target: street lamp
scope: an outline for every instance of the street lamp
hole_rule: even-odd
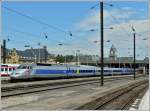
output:
[[[65,44],[60,43],[57,45],[62,46]],[[65,54],[65,65],[66,63],[66,59],[67,59]]]
[[[79,56],[78,52],[80,52],[80,50],[76,50],[74,51],[76,58],[75,56],[76,66],[79,65]]]
[[[32,51],[31,49],[33,56],[34,54],[35,62],[36,64],[36,56],[35,52],[34,52],[32,47],[31,46]],[[30,45],[26,45],[23,47],[30,47]]]
[[[79,65],[79,54],[80,50],[76,50],[76,65],[80,66]]]

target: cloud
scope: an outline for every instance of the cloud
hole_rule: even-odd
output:
[[[97,26],[100,22],[99,17],[100,17],[99,12],[100,11],[92,11],[88,16],[79,22],[74,25],[75,29],[79,29],[90,30],[88,29],[93,28]]]
[[[108,56],[109,51],[108,47],[109,49],[113,43],[114,44],[118,50],[119,56],[129,56],[128,52],[128,48],[134,49],[133,48],[133,33],[131,28],[130,25],[133,25],[137,31],[135,32],[143,35],[140,38],[137,34],[136,37],[136,47],[137,49],[141,47],[143,47],[142,52],[139,51],[141,50],[137,50],[137,53],[142,53],[139,55],[144,56],[147,52],[148,50],[145,48],[148,43],[147,41],[143,41],[142,38],[148,38],[148,28],[149,30],[148,17],[147,19],[143,19],[138,15],[140,11],[134,9],[130,7],[124,7],[123,11],[124,10],[126,10],[126,13],[122,13],[122,11],[120,10],[115,9],[111,10],[104,10],[104,19],[105,27],[109,28],[110,27],[114,27],[114,29],[112,30],[107,30],[109,29],[104,30],[104,33],[105,41],[107,40],[111,40],[111,42],[109,43],[105,43],[105,55]],[[74,29],[83,30],[88,30],[92,28],[98,29],[98,30],[91,34],[87,33],[83,34],[83,31],[82,33],[85,37],[86,35],[86,39],[91,42],[91,47],[89,47],[89,49],[93,49],[93,52],[91,53],[98,52],[100,46],[92,45],[92,42],[96,40],[100,40],[100,34],[99,29],[100,25],[100,19],[99,10],[94,10],[96,11],[91,12],[87,17],[83,19],[79,22],[74,25]],[[79,46],[82,45],[84,44],[79,44]],[[79,35],[81,34],[79,33],[78,33]]]
[[[124,22],[125,22],[130,19],[131,19],[135,16],[139,14],[139,12],[141,12],[139,9],[138,11],[134,9],[131,7],[125,7],[121,9],[120,8],[118,9],[114,8],[110,10],[104,10],[104,22],[105,26],[109,25],[116,24],[116,21],[119,23]],[[91,11],[86,18],[85,18],[79,22],[74,25],[76,27],[74,28],[79,28],[83,30],[86,30],[91,28],[95,28],[99,27],[100,21],[100,11],[98,10],[93,10],[95,11]],[[135,17],[134,19],[136,19]],[[115,20],[116,18],[117,20]]]

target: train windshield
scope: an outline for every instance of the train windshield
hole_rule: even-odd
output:
[[[23,65],[19,65],[21,66],[17,67],[17,69],[32,69],[32,67],[31,66]]]
[[[17,67],[17,69],[27,69],[27,66],[23,65],[19,65],[21,66]]]

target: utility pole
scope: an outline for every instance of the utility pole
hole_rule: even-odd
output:
[[[80,62],[79,58],[79,54],[80,50],[77,50],[78,54],[77,55],[78,66],[79,66],[79,62]]]
[[[45,55],[44,53],[45,57],[45,64],[47,60],[47,56],[46,49],[44,49]]]
[[[135,29],[133,28],[134,33],[133,33],[134,45],[134,81],[135,79],[135,55],[136,51],[135,46]]]
[[[76,65],[80,66],[79,65],[79,53],[77,53],[81,51],[80,50],[76,50]]]
[[[135,79],[135,72],[136,74],[135,67],[136,69],[135,62],[136,59],[135,58],[136,53],[135,42],[136,42],[135,39],[135,29],[132,25],[133,37],[133,49],[134,61],[133,65],[134,73],[134,81]]]
[[[79,53],[78,55],[78,67],[79,65]]]
[[[6,40],[3,40],[3,62],[5,65],[6,61]]]
[[[101,37],[100,35],[101,47],[101,86],[103,86],[103,76],[104,62],[104,55],[103,53],[104,49],[103,51],[104,45],[104,41],[103,34],[104,30],[103,25],[104,27],[103,20],[103,1],[101,1],[100,4],[100,27],[101,31],[100,29]]]
[[[44,46],[44,54],[45,58],[44,56],[45,62],[46,64],[47,60],[47,48],[48,47]]]
[[[67,63],[66,58],[66,54],[65,57],[65,65]]]
[[[88,64],[88,58],[89,60],[88,56],[88,54],[86,60],[87,58],[87,66]]]
[[[77,50],[76,53],[76,67],[78,65],[77,60]]]
[[[39,64],[41,60],[40,59],[40,45],[42,44],[38,43],[39,49],[39,60],[38,58]]]
[[[120,58],[118,58],[119,64],[119,69],[120,67]]]

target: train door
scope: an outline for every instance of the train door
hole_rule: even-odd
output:
[[[97,68],[96,71],[96,75],[100,75],[100,69]]]
[[[71,74],[71,67],[66,67],[66,75],[68,78]]]
[[[4,66],[4,71],[3,75],[6,76],[10,75],[8,73],[8,66],[6,66],[5,68]]]
[[[1,66],[1,76],[4,76],[5,71],[4,67]]]
[[[26,72],[25,72],[27,77],[29,78],[31,74],[32,68],[31,66],[27,66],[26,68]]]

